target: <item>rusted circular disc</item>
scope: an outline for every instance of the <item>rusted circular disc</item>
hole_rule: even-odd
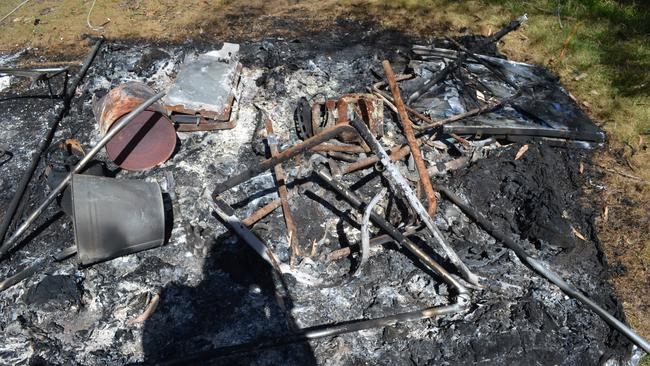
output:
[[[122,168],[129,170],[143,170],[151,168],[167,160],[174,151],[176,142],[176,134],[172,122],[160,112],[145,110],[128,124],[106,144],[106,150],[109,158]],[[114,125],[118,124],[119,120]]]

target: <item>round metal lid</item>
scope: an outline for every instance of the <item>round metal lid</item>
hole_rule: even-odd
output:
[[[122,168],[128,170],[143,170],[151,168],[167,160],[173,153],[176,143],[176,133],[171,120],[159,112],[147,110],[141,113],[106,144],[106,150],[109,158]]]

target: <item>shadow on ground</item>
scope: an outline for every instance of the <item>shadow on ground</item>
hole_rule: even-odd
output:
[[[217,239],[210,254],[206,257],[203,269],[203,280],[195,287],[171,284],[162,291],[159,305],[154,314],[145,323],[143,333],[143,348],[146,364],[155,364],[173,361],[184,364],[201,352],[217,347],[234,345],[266,337],[288,334],[293,320],[290,315],[291,299],[280,298],[273,280],[273,269],[243,242],[230,240],[227,233]],[[238,355],[227,358],[192,360],[204,365],[316,365],[310,345],[305,342],[276,348],[247,355]]]

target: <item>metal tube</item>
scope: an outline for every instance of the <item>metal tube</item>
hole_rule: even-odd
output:
[[[359,246],[353,245],[346,247],[335,250],[321,257],[321,260],[328,262],[335,261],[347,256],[351,254],[353,249],[357,249]],[[382,234],[369,240],[369,246],[373,247],[389,243],[395,241],[391,236],[386,234]]]
[[[30,165],[24,173],[19,183],[15,193],[6,210],[0,230],[0,243],[4,243],[0,246],[0,261],[8,250],[7,248],[9,244],[4,242],[4,239],[17,211],[18,207],[40,161],[41,157],[50,145],[61,121],[69,111],[71,99],[75,96],[76,89],[86,73],[99,50],[104,38],[102,37],[96,42],[88,56],[86,58],[82,67],[74,81],[71,84],[71,88],[66,90],[63,101],[63,107],[57,116],[50,125],[47,134],[37,150],[32,156],[32,160]]]
[[[461,294],[470,292],[445,269],[422,250],[398,230],[394,226],[381,216],[373,212],[369,215],[376,225],[390,235],[399,244],[406,248],[446,282],[453,286]],[[364,211],[367,206],[358,196],[351,191],[342,183],[331,176],[323,169],[315,169],[316,174],[337,193],[346,199],[353,207],[361,212]]]
[[[181,358],[163,361],[157,364],[166,365],[195,364],[208,359],[219,358],[254,352],[270,348],[326,337],[330,337],[362,330],[389,326],[397,323],[421,320],[439,316],[457,313],[466,309],[470,301],[465,295],[461,295],[454,304],[445,306],[431,307],[414,311],[401,313],[373,319],[351,321],[332,325],[322,325],[303,329],[299,333],[265,339],[236,345],[217,348]]]
[[[278,198],[273,200],[267,204],[263,206],[254,212],[248,217],[246,219],[242,220],[242,224],[248,227],[252,226],[257,222],[269,214],[277,208],[281,206],[281,200]]]
[[[380,161],[378,156],[374,155],[357,161],[346,166],[342,171],[342,175],[348,174],[361,169],[371,166]],[[389,150],[391,160],[396,161],[403,159],[410,151],[410,147],[407,144],[403,145],[397,146]]]
[[[37,261],[10,277],[0,281],[0,292],[2,292],[13,286],[49,265],[53,261],[61,261],[75,254],[76,252],[76,246],[72,246],[60,251],[51,257],[38,259]]]
[[[384,59],[383,66],[393,97],[394,102],[398,112],[399,117],[402,123],[402,127],[413,157],[427,200],[428,206],[428,214],[432,216],[435,214],[437,201],[426,166],[422,157],[422,153],[419,146],[420,144],[413,131],[412,124],[405,108],[395,76],[389,61]]]
[[[387,190],[384,186],[380,192],[375,195],[368,204],[365,209],[362,220],[361,231],[361,255],[359,263],[356,269],[353,274],[354,277],[359,274],[363,266],[367,260],[370,254],[370,241],[369,226],[370,216],[374,208],[384,196]]]
[[[616,318],[586,296],[578,289],[564,280],[560,275],[548,268],[546,264],[532,257],[509,236],[504,233],[497,228],[477,211],[448,189],[444,187],[438,187],[438,190],[445,194],[446,197],[457,206],[469,217],[476,222],[494,238],[502,242],[509,248],[525,263],[536,272],[557,286],[567,294],[581,302],[601,317],[604,321],[627,337],[632,342],[642,349],[647,353],[650,353],[650,343],[636,333],[622,322]]]
[[[269,255],[270,251],[266,245],[250,231],[246,227],[242,222],[235,214],[234,210],[224,201],[220,198],[216,197],[211,204],[212,207],[220,218],[239,236],[262,258],[272,266],[276,266],[274,262]]]
[[[339,152],[356,153],[360,153],[369,152],[361,146],[355,145],[347,145],[349,144],[342,145],[326,143],[322,143],[321,145],[315,146],[310,149],[311,151],[320,152]]]
[[[342,134],[346,133],[350,134],[356,132],[354,128],[346,124],[340,124],[326,129],[314,136],[300,143],[299,143],[271,158],[264,160],[257,165],[246,170],[236,175],[217,185],[212,194],[213,198],[233,187],[246,181],[254,177],[268,169],[278,164],[286,161],[297,155],[301,154],[315,146]]]
[[[364,124],[358,120],[350,121],[359,134],[366,142],[377,156],[378,155],[382,164],[385,168],[386,175],[394,190],[403,192],[409,204],[418,215],[430,232],[440,248],[442,248],[451,263],[455,265],[467,281],[475,285],[479,285],[479,277],[470,271],[468,267],[464,264],[453,249],[447,245],[442,235],[422,204],[418,199],[406,180],[401,174],[398,169],[392,162],[385,150]]]
[[[80,172],[106,144],[112,138],[117,134],[136,117],[147,108],[153,104],[163,96],[166,95],[164,91],[153,96],[144,102],[112,127],[110,131],[87,153],[71,171],[47,197],[42,204],[35,209],[16,230],[12,236],[6,241],[0,251],[0,259],[10,250],[12,246],[29,227],[45,210],[65,188],[71,181],[73,175]]]

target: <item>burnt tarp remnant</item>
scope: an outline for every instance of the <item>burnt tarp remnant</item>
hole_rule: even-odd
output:
[[[191,55],[187,57],[167,95],[163,100],[166,109],[172,113],[172,118],[179,126],[179,131],[207,130],[216,129],[229,129],[235,127],[236,120],[231,119],[232,106],[235,100],[235,90],[239,81],[242,66],[239,62],[239,44],[225,43],[221,49],[208,52],[197,56]]]
[[[564,88],[557,82],[557,78],[542,67],[485,55],[475,55],[482,63],[468,57],[456,74],[421,97],[412,107],[428,112],[431,116],[442,118],[464,112],[493,98],[502,99],[513,93],[516,86],[530,85],[534,92],[525,94],[515,102],[496,111],[443,125],[443,132],[470,135],[503,137],[518,142],[520,137],[536,137],[582,141],[587,146],[604,142],[605,133],[596,126]],[[405,90],[413,92],[439,69],[458,57],[454,50],[439,48],[426,48],[418,45],[414,50],[422,60],[413,60],[410,65],[418,77],[403,83]]]

